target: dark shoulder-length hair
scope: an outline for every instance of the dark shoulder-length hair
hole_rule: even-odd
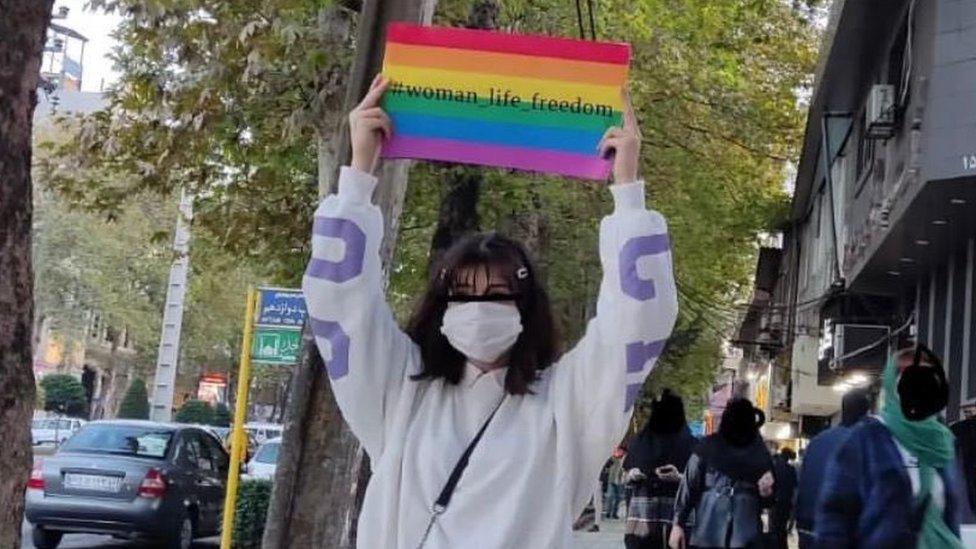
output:
[[[420,349],[422,360],[422,371],[411,377],[415,380],[443,378],[453,384],[459,383],[463,375],[466,358],[452,346],[440,330],[452,286],[469,281],[461,277],[469,277],[478,269],[489,269],[501,274],[517,296],[514,301],[520,313],[523,329],[510,351],[508,369],[505,380],[506,391],[511,394],[531,394],[530,384],[538,379],[539,372],[553,364],[559,349],[559,340],[547,293],[537,279],[537,272],[523,246],[516,241],[496,233],[477,233],[464,238],[451,247],[432,269],[427,289],[415,309],[406,331]]]

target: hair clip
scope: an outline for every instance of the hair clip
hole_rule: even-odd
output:
[[[524,279],[528,278],[529,274],[528,268],[523,266],[516,270],[516,278],[520,280],[524,280]]]

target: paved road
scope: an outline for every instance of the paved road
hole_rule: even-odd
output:
[[[82,534],[69,534],[64,537],[58,549],[141,549],[146,547],[146,543],[134,541],[117,540],[109,536]],[[31,541],[31,525],[25,521],[22,528],[22,540],[21,549],[35,549]],[[219,538],[204,538],[195,542],[195,549],[214,549],[219,548]]]

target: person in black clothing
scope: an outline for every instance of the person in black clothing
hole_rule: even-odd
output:
[[[772,459],[759,434],[759,428],[765,421],[765,415],[744,398],[729,400],[722,416],[718,434],[707,436],[694,451],[687,464],[676,499],[674,523],[669,542],[672,549],[696,548],[762,548],[762,533],[761,510],[773,494],[774,480]],[[695,511],[694,525],[689,528],[689,516]]]
[[[955,445],[959,469],[959,476],[965,483],[965,492],[967,505],[963,506],[966,522],[972,522],[975,518],[972,511],[976,510],[976,418],[967,418],[951,425],[950,429],[956,437]]]
[[[798,477],[796,469],[792,464],[796,457],[795,452],[789,448],[783,448],[773,458],[773,474],[775,481],[775,494],[774,503],[770,517],[770,527],[767,536],[767,549],[788,549],[788,534],[793,513]]]
[[[828,462],[838,447],[843,443],[851,428],[870,413],[873,407],[873,399],[871,391],[866,388],[856,388],[843,395],[841,410],[841,424],[822,432],[812,439],[806,449],[802,466],[800,470],[795,513],[799,545],[799,549],[812,549],[816,546],[813,534],[815,530],[815,513]]]
[[[628,508],[625,541],[626,549],[662,549],[666,547],[673,515],[674,501],[680,482],[682,472],[697,442],[687,425],[682,399],[665,389],[660,397],[652,402],[650,417],[641,431],[631,442],[624,466],[632,493]]]

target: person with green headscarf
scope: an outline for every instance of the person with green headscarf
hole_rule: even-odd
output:
[[[867,418],[852,428],[850,434],[831,459],[817,506],[815,525],[816,546],[824,548],[864,547],[874,549],[897,548],[940,549],[959,549],[963,547],[959,534],[959,514],[964,503],[959,492],[960,482],[956,473],[953,435],[938,416],[947,405],[948,386],[943,368],[937,356],[922,345],[897,352],[889,361],[883,374],[881,412],[876,416]]]

